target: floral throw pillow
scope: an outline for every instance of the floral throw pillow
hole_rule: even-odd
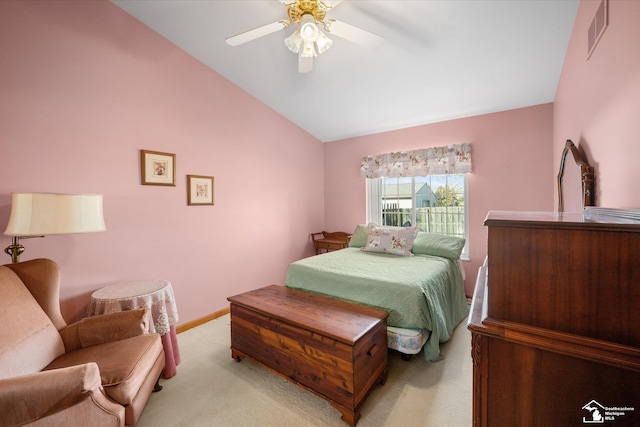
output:
[[[379,226],[371,222],[367,227],[367,243],[360,249],[364,251],[384,253],[403,256],[414,256],[411,251],[413,244],[418,232],[418,227],[385,227]]]

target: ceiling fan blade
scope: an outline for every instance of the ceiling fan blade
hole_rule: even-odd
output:
[[[384,41],[382,37],[344,22],[335,20],[331,20],[329,28],[329,33],[361,45],[373,48],[379,47]]]
[[[311,71],[313,67],[313,57],[303,57],[299,55],[299,59],[298,63],[299,73],[306,73]]]
[[[344,1],[342,0],[324,0],[323,2],[327,7],[332,8],[336,7],[338,5]]]
[[[267,35],[285,28],[285,23],[282,21],[278,21],[247,31],[231,37],[224,39],[228,45],[235,46],[248,42],[263,36]]]
[[[341,3],[342,3],[343,0],[324,0],[323,2],[327,7],[332,8],[336,6]],[[282,4],[287,5],[288,5],[295,2],[295,0],[279,0]]]

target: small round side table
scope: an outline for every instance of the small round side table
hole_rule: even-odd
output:
[[[139,280],[112,284],[104,287],[92,293],[87,315],[92,316],[140,308],[148,308],[151,312],[152,322],[150,326],[150,332],[160,334],[165,354],[165,369],[163,373],[164,378],[170,378],[176,374],[176,367],[180,362],[180,355],[175,328],[178,318],[178,313],[171,283],[165,280]]]

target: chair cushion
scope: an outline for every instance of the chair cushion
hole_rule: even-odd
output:
[[[146,334],[123,340],[96,345],[80,349],[64,354],[47,366],[46,370],[93,362],[97,363],[100,371],[102,383],[107,395],[115,401],[123,405],[129,405],[139,391],[141,384],[145,381],[158,357],[163,350],[159,334]]]
[[[17,275],[10,269],[4,266],[0,266],[0,300],[2,304],[0,311],[0,378],[6,378],[38,372],[59,356],[64,353],[64,347],[60,334],[50,319]]]

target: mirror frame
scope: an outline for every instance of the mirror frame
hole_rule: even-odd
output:
[[[595,187],[594,168],[588,162],[583,154],[578,149],[571,140],[567,140],[566,144],[561,156],[559,173],[557,178],[558,182],[558,212],[564,212],[563,197],[563,180],[566,158],[569,152],[571,152],[576,163],[580,167],[583,207],[590,206],[595,206]]]

